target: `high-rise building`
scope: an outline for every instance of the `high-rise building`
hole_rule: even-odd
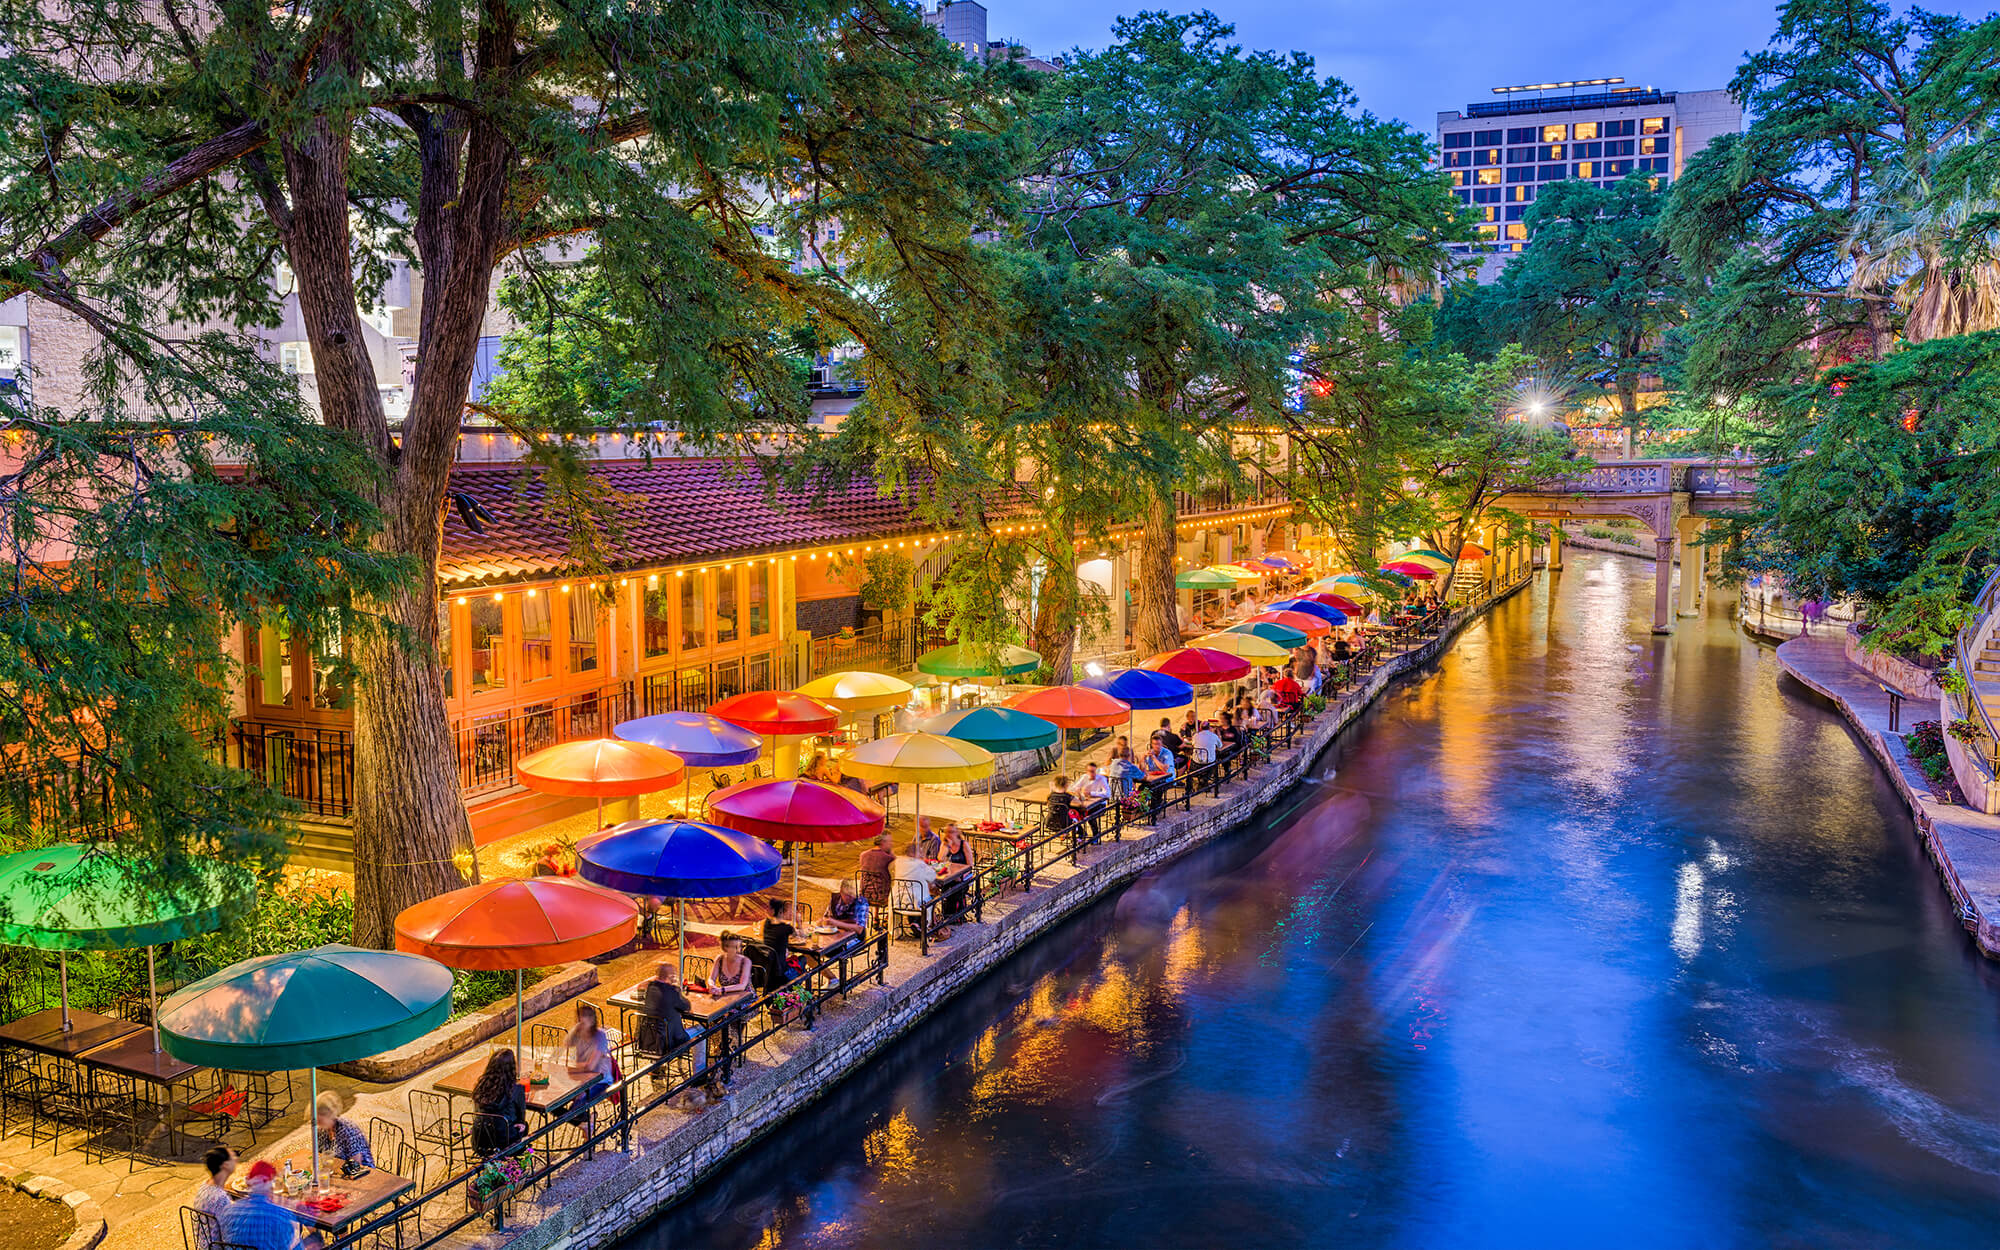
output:
[[[1436,115],[1440,164],[1451,180],[1456,197],[1478,213],[1481,242],[1460,250],[1481,255],[1479,281],[1491,281],[1528,239],[1524,219],[1539,190],[1556,180],[1583,179],[1605,186],[1635,172],[1645,173],[1661,188],[1679,176],[1686,163],[1718,135],[1742,129],[1742,108],[1727,90],[1680,92],[1628,85],[1616,77],[1493,88],[1497,99]]]
[[[923,17],[926,24],[939,31],[944,38],[959,48],[970,59],[985,61],[988,47],[987,28],[988,10],[976,0],[940,0],[935,10],[924,10]]]

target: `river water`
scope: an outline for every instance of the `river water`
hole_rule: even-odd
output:
[[[1107,898],[1020,956],[623,1248],[762,1247],[1665,1247],[2000,1246],[2000,978],[1960,932],[1893,796],[1838,716],[1779,675],[1773,653],[1739,636],[1719,608],[1661,640],[1650,635],[1651,565],[1611,555],[1572,553],[1568,567],[1471,626],[1431,674],[1390,692],[1266,821]]]

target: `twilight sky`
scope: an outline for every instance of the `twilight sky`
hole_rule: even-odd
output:
[[[1241,44],[1254,49],[1302,50],[1314,56],[1322,73],[1344,78],[1370,112],[1402,119],[1426,134],[1435,130],[1435,112],[1493,98],[1491,87],[1622,75],[1631,84],[1677,90],[1724,88],[1746,51],[1764,47],[1774,27],[1778,0],[1646,0],[1640,3],[1588,4],[1565,0],[1140,0],[983,0],[989,11],[989,37],[1023,42],[1044,56],[1079,45],[1104,46],[1114,17],[1144,9],[1181,12],[1207,8],[1236,25]],[[1930,0],[1927,9],[1970,14],[1991,12],[1992,4]]]

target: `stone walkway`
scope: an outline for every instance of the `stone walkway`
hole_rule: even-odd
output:
[[[1875,675],[1848,660],[1841,635],[1800,636],[1779,646],[1776,654],[1787,673],[1837,705],[1879,761],[1910,809],[1919,832],[1964,922],[1984,954],[2000,959],[2000,818],[1937,800],[1905,747],[1902,733],[1889,731],[1889,700]],[[1904,727],[1929,717],[1922,703],[1904,699],[1900,721]]]

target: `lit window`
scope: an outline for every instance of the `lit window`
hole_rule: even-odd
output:
[[[469,616],[469,638],[471,662],[471,689],[475,692],[504,688],[507,683],[503,603],[485,596],[480,596],[471,602]]]
[[[532,682],[552,676],[554,654],[551,612],[547,595],[538,593],[532,596],[524,596],[521,601],[523,628],[523,679]]]
[[[1594,162],[1583,162],[1576,164],[1575,177],[1587,179],[1595,176]]]
[[[719,643],[735,642],[739,634],[737,618],[738,598],[735,571],[726,570],[718,574],[715,641]]]
[[[1668,150],[1668,142],[1665,138],[1649,137],[1639,140],[1638,152],[1642,155],[1653,155],[1663,153]]]
[[[690,573],[680,579],[681,591],[680,597],[682,650],[694,650],[707,646],[707,633],[703,587],[706,575]]]
[[[1499,227],[1497,224],[1481,224],[1476,227],[1480,237],[1485,240],[1492,240],[1497,239]]]
[[[1541,132],[1543,143],[1558,143],[1567,140],[1566,126],[1562,124],[1543,125]]]
[[[1531,188],[1526,185],[1518,185],[1513,188],[1513,200],[1517,202],[1526,202],[1531,199]]]
[[[1491,165],[1497,165],[1501,163],[1501,150],[1497,148],[1485,149],[1484,156],[1480,163]]]
[[[1484,221],[1491,222],[1497,220],[1497,211],[1495,207],[1489,206],[1484,209]]]
[[[1525,223],[1516,222],[1507,224],[1505,228],[1505,237],[1509,240],[1517,241],[1526,239],[1527,235]]]
[[[599,605],[594,594],[586,586],[569,596],[570,670],[577,673],[595,671],[598,667],[598,627]]]
[[[270,706],[286,706],[290,705],[293,682],[293,661],[289,626],[281,619],[268,619],[260,627],[257,638],[257,654],[261,703]]]
[[[1476,180],[1479,185],[1488,186],[1499,185],[1502,181],[1502,170],[1496,168],[1476,170],[1477,176]]]
[[[345,667],[343,637],[338,616],[328,611],[317,620],[312,631],[309,652],[313,670],[310,696],[314,708],[332,710],[346,709],[349,705],[348,692],[343,680]]]
[[[1657,135],[1666,133],[1667,119],[1663,117],[1641,118],[1640,125],[1640,135]]]
[[[1594,140],[1598,138],[1598,124],[1594,123],[1577,123],[1574,127],[1573,139],[1577,141]]]
[[[645,657],[650,658],[666,655],[671,649],[672,637],[670,615],[672,600],[670,591],[650,584],[642,595],[642,629]]]
[[[1462,171],[1452,171],[1449,176],[1451,181],[1450,185],[1454,187],[1461,187],[1465,185],[1466,174]]]
[[[747,587],[746,592],[748,615],[747,635],[754,637],[771,633],[770,590],[771,569],[769,565],[750,567],[746,574]]]

